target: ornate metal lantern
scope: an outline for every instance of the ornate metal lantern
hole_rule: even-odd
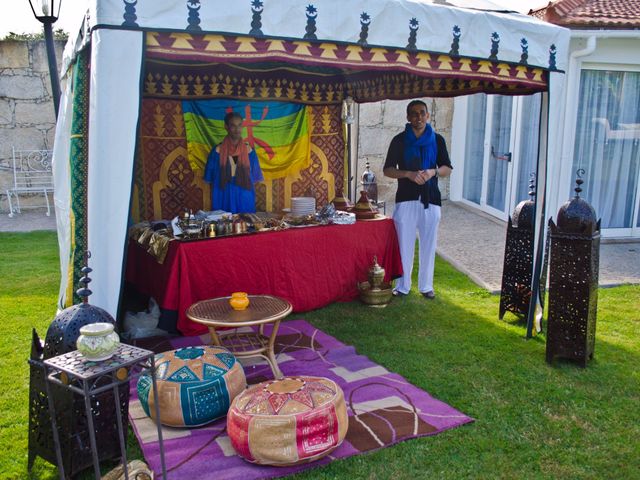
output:
[[[576,193],[574,198],[562,205],[557,214],[557,226],[549,219],[550,238],[549,293],[548,328],[546,350],[546,360],[550,363],[557,357],[573,360],[585,367],[588,360],[593,358],[597,307],[600,235],[600,220],[596,220],[596,214],[592,206],[580,197],[583,170],[578,170]]]
[[[513,214],[509,217],[506,237],[502,279],[499,314],[501,320],[508,311],[520,316],[527,315],[532,292],[531,289],[534,253],[535,195],[534,174],[532,174],[529,184],[529,191],[530,199],[520,202],[514,210]]]
[[[365,169],[361,177],[362,190],[366,191],[368,199],[375,204],[377,204],[378,198],[378,192],[377,181],[376,177],[374,173],[370,168],[370,163],[367,161],[365,164]]]
[[[91,280],[88,275],[92,270],[85,264],[82,270],[84,276],[80,279],[81,287],[77,292],[82,299],[82,303],[68,308],[59,313],[48,328],[44,347],[34,328],[32,335],[32,343],[30,359],[29,426],[29,443],[28,466],[30,470],[37,455],[51,463],[56,464],[56,455],[51,426],[51,420],[45,384],[47,374],[42,361],[75,350],[80,327],[90,323],[105,322],[115,324],[115,320],[105,310],[88,304],[88,297],[92,292],[86,287]],[[71,476],[92,465],[91,448],[84,399],[71,391],[56,384],[50,384],[50,391],[54,401],[64,472]],[[119,406],[115,406],[113,391],[109,390],[91,397],[91,402],[99,454],[101,460],[118,457],[120,453],[117,424],[116,408],[120,408],[123,421],[123,427],[126,431],[129,397],[129,384],[124,384],[119,387]],[[91,255],[87,251],[86,262]]]

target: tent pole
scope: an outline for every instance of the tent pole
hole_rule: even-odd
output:
[[[549,92],[542,92],[540,119],[540,130],[541,132],[539,144],[537,173],[536,180],[536,193],[535,222],[538,234],[535,243],[535,248],[534,268],[532,277],[531,294],[527,319],[527,325],[526,338],[532,338],[537,307],[539,303],[540,279],[542,271],[544,251],[544,243],[546,224],[545,220],[546,214],[546,183],[548,152],[549,118]]]
[[[347,151],[347,168],[348,190],[348,197],[346,198],[352,199],[352,168],[351,141],[351,137],[352,123],[347,122],[346,126],[347,130],[347,143],[346,147]]]

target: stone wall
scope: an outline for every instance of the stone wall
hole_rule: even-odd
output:
[[[397,101],[388,100],[379,102],[360,105],[358,114],[357,173],[358,177],[363,173],[366,160],[370,162],[371,168],[377,179],[379,200],[387,201],[387,214],[391,214],[396,190],[396,180],[384,176],[382,171],[388,147],[393,136],[402,131],[407,121],[406,116],[406,107],[409,101]],[[451,133],[454,101],[448,98],[439,99],[423,98],[431,115],[431,124],[437,132],[444,136],[450,151]],[[440,184],[440,189],[444,198],[449,198],[449,179],[441,179]]]
[[[8,212],[6,189],[12,185],[11,169],[12,157],[12,148],[30,150],[53,148],[55,129],[55,116],[52,100],[50,79],[44,40],[0,40],[0,212]],[[65,41],[56,41],[56,56],[59,70]],[[24,199],[26,204],[30,203],[28,199]]]

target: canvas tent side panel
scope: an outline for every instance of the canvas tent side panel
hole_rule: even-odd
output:
[[[140,81],[142,64],[143,32],[101,29],[93,31],[91,64],[88,184],[88,249],[92,252],[91,265],[94,271],[91,287],[94,293],[91,302],[115,316],[117,312],[123,273],[123,258],[129,214],[132,174],[140,107]]]

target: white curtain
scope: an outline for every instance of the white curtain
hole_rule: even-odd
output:
[[[61,275],[59,294],[58,308],[63,309],[65,304],[71,247],[71,227],[70,140],[73,112],[73,83],[70,75],[66,78],[64,91],[60,101],[60,105],[56,128],[53,155],[54,195],[54,202],[56,214],[57,232],[59,247],[59,256]]]
[[[638,192],[638,171],[640,160],[640,72],[634,72],[591,70],[582,70],[581,75],[577,124],[573,165],[574,173],[568,193],[572,196],[575,183],[575,172],[579,169],[584,169],[584,183],[581,196],[593,206],[598,217],[602,219],[602,228],[631,228],[633,224],[633,216],[636,196]]]
[[[465,163],[463,179],[463,198],[480,205],[484,156],[484,144],[486,117],[487,99],[487,94],[476,94],[470,96],[468,100],[468,109],[466,130],[465,159]]]

